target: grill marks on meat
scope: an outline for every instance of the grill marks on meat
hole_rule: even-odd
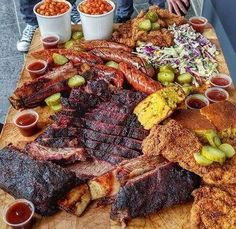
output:
[[[57,163],[64,164],[72,163],[75,161],[83,161],[87,157],[91,157],[106,161],[113,165],[119,163],[128,158],[134,158],[141,155],[141,144],[143,139],[147,136],[148,132],[144,130],[138,121],[136,116],[132,113],[133,109],[146,95],[142,93],[126,90],[114,91],[113,88],[109,88],[108,84],[104,81],[98,80],[97,83],[91,83],[84,87],[73,89],[68,97],[61,100],[63,108],[60,112],[50,117],[57,122],[51,125],[38,137],[34,143],[28,144],[27,149],[34,157],[46,160],[51,160]],[[104,90],[108,90],[108,93],[103,93]],[[87,156],[85,153],[87,150]]]
[[[29,156],[23,153],[18,149],[12,146],[8,146],[0,150],[0,188],[7,192],[16,198],[24,198],[34,203],[37,212],[43,215],[51,215],[57,211],[57,201],[61,198],[72,188],[81,183],[81,181],[77,178],[76,178],[75,174],[60,167],[52,163],[43,161],[36,160]]]
[[[163,163],[155,169],[134,178],[135,179],[128,180],[125,185],[120,188],[116,198],[112,205],[111,215],[111,219],[124,223],[125,221],[135,217],[144,216],[158,211],[163,208],[182,203],[186,202],[191,199],[191,192],[200,185],[200,180],[198,176],[188,171],[183,169],[176,164],[172,163]]]

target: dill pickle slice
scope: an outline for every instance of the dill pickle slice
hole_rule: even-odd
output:
[[[164,71],[166,72],[159,72],[158,75],[158,81],[160,81],[162,83],[166,82],[171,83],[173,82],[175,77],[174,73],[169,71]]]
[[[157,21],[158,18],[158,14],[154,11],[148,11],[145,17],[145,18],[150,20],[152,23]]]
[[[223,145],[222,143],[219,147],[220,150],[224,152],[227,158],[230,158],[234,156],[235,154],[235,150],[232,146],[232,145],[225,143]]]
[[[118,69],[119,68],[119,64],[117,62],[113,61],[109,61],[104,65]]]
[[[68,80],[68,86],[72,88],[82,86],[84,83],[85,85],[85,80],[82,76],[78,75],[76,75],[72,77]]]
[[[221,141],[215,130],[211,129],[212,130],[206,130],[204,134],[210,145],[214,147],[219,147],[221,145]]]
[[[208,159],[202,155],[198,152],[199,153],[194,153],[194,156],[195,160],[197,163],[198,164],[202,166],[208,166],[212,164],[213,162],[213,161]]]
[[[82,38],[83,36],[83,32],[81,31],[76,31],[72,33],[72,37],[74,40],[78,40]]]
[[[155,31],[160,30],[161,27],[159,23],[155,22],[156,23],[152,23],[152,28],[150,29]]]
[[[184,73],[182,74],[177,77],[178,82],[181,84],[190,84],[191,83],[193,78],[191,74],[189,73]]]
[[[57,53],[53,53],[53,60],[56,65],[63,65],[67,63],[68,61],[68,59],[64,56]]]
[[[160,67],[159,71],[162,72],[167,72],[168,71],[169,72],[170,71],[174,73],[174,71],[175,71],[171,65],[164,65]]]
[[[61,94],[60,93],[56,93],[50,96],[45,99],[45,102],[48,106],[52,106],[60,104]]]
[[[72,40],[67,41],[64,45],[65,49],[69,49],[73,48],[74,44],[74,41]]]
[[[149,19],[145,19],[143,20],[138,24],[138,28],[141,30],[146,31],[150,31],[152,27],[151,22]]]
[[[224,152],[214,147],[210,146],[203,146],[201,152],[202,155],[208,159],[223,164],[226,158],[226,156]]]
[[[62,110],[62,105],[60,104],[55,105],[51,106],[51,108],[54,112],[58,112]]]

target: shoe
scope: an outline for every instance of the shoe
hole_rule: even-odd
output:
[[[74,3],[72,6],[71,16],[71,20],[72,24],[78,24],[80,21],[80,15],[77,9],[77,7]]]
[[[21,52],[28,52],[33,36],[36,29],[37,29],[38,25],[34,25],[34,26],[27,24],[24,30],[23,31],[21,39],[17,42],[17,50]]]
[[[131,19],[132,18],[126,17],[121,17],[117,16],[115,19],[115,23],[124,23]]]

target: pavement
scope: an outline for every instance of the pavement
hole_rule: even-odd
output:
[[[1,52],[0,57],[0,123],[4,123],[5,118],[10,105],[8,99],[8,98],[16,88],[17,82],[19,78],[19,74],[23,65],[24,59],[24,54],[17,51],[16,46],[17,41],[20,37],[25,25],[24,21],[22,20],[22,16],[19,9],[19,0],[1,0],[0,9],[0,48]],[[149,8],[148,0],[134,0],[134,8],[135,10],[133,16],[136,16],[140,10]]]

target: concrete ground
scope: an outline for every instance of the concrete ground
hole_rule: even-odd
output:
[[[0,123],[3,123],[8,110],[10,105],[7,98],[11,95],[15,88],[18,80],[20,71],[23,65],[24,59],[24,54],[17,51],[16,46],[17,41],[20,37],[25,25],[22,19],[19,8],[19,0],[1,0],[0,9],[0,48],[1,52],[0,57]],[[134,0],[134,7],[135,11],[133,16],[137,15],[138,12],[143,9],[147,9],[149,5],[147,0]],[[192,13],[190,10],[190,14]]]

